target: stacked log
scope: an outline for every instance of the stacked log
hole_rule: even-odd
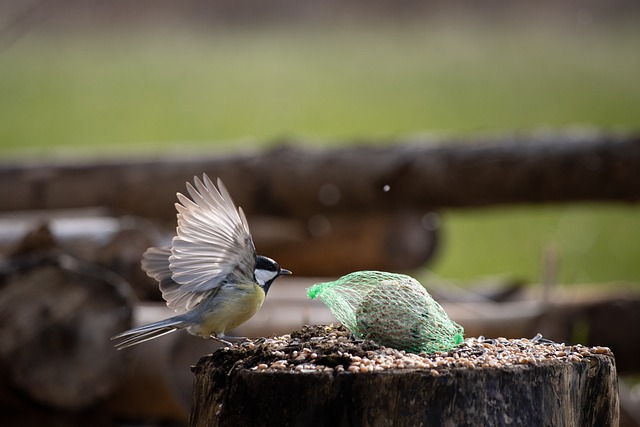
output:
[[[133,301],[129,286],[110,271],[78,260],[57,250],[47,230],[44,226],[28,236],[4,262],[0,282],[0,370],[1,403],[7,405],[27,405],[35,403],[52,408],[77,411],[86,408],[107,397],[116,387],[127,356],[114,350],[108,338],[131,325]]]

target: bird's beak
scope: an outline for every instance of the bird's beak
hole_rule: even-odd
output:
[[[292,275],[292,272],[289,270],[282,268],[281,268],[279,272],[279,275]]]

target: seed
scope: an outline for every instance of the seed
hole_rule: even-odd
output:
[[[268,367],[269,366],[263,363],[257,366],[258,369],[263,370],[267,369]]]
[[[592,349],[592,352],[596,354],[610,354],[611,352],[610,348],[606,347],[597,346]]]

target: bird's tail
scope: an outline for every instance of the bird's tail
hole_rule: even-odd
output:
[[[181,316],[178,316],[160,321],[125,331],[111,338],[113,340],[119,340],[114,346],[119,350],[159,337],[172,332],[176,330],[187,326]]]

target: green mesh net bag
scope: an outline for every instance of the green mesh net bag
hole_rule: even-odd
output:
[[[406,275],[375,271],[361,271],[348,274],[335,281],[315,284],[307,290],[309,298],[314,299],[318,297],[325,303],[340,322],[358,337],[372,340],[383,346],[415,352],[433,353],[439,351],[447,351],[463,342],[463,328],[451,320],[442,308],[418,281]]]

